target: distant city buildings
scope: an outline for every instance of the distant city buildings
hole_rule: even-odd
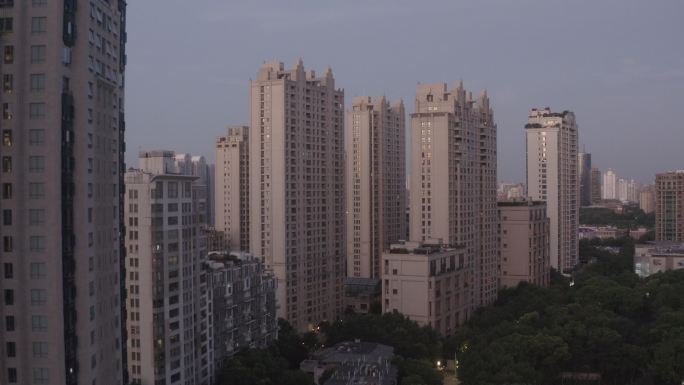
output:
[[[383,96],[372,100],[368,96],[354,98],[346,120],[346,208],[347,276],[357,278],[380,278],[380,254],[392,244],[404,239],[406,230],[405,216],[406,196],[405,115],[403,102],[399,101],[390,104]]]
[[[523,183],[519,183],[499,182],[497,190],[497,200],[516,200],[521,199],[525,197],[525,188]]]
[[[217,137],[215,152],[216,156],[215,177],[215,226],[217,230],[222,231],[226,234],[226,240],[232,250],[250,251],[250,201],[249,146],[249,129],[245,126],[229,126],[225,136]]]
[[[206,258],[206,240],[202,231],[205,215],[198,192],[207,186],[196,185],[200,177],[182,174],[176,163],[173,151],[157,151],[140,153],[141,169],[130,169],[125,176],[126,187],[125,216],[127,227],[126,246],[127,250],[125,283],[128,290],[128,369],[132,384],[181,383],[209,384],[214,370],[210,355],[208,317],[197,317],[208,312],[203,286],[206,281],[200,265]]]
[[[655,185],[656,207],[655,237],[657,241],[684,242],[684,170],[679,170],[665,173],[657,174]]]
[[[640,186],[635,180],[631,179],[630,180],[619,178],[617,184],[617,199],[623,202],[630,203],[639,203],[639,194]]]
[[[601,193],[602,191],[602,184],[601,173],[598,168],[592,167],[590,171],[590,175],[591,181],[590,180],[591,192],[591,204],[594,205],[601,203],[602,197]]]
[[[640,209],[644,211],[647,214],[653,213],[655,210],[655,203],[656,205],[655,198],[656,197],[655,190],[655,185],[647,185],[640,190],[639,197],[639,205]]]
[[[399,312],[421,325],[426,325],[431,327],[443,336],[451,335],[456,329],[467,320],[471,311],[470,288],[470,276],[473,270],[468,265],[468,251],[464,246],[452,247],[442,244],[440,240],[420,242],[406,242],[393,245],[382,256],[383,273],[382,278],[382,312]]]
[[[577,232],[579,216],[579,200],[577,140],[578,134],[574,113],[567,111],[560,113],[553,112],[548,108],[531,110],[526,127],[527,173],[527,184],[528,194],[531,199],[547,202],[547,213],[550,220],[550,256],[551,266],[564,273],[570,273],[578,263],[578,245]]]
[[[590,206],[592,203],[592,197],[591,158],[591,154],[584,152],[579,152],[577,156],[578,162],[578,168],[579,190],[580,188],[579,197],[581,206]]]
[[[461,298],[472,309],[482,305],[490,304],[496,299],[498,291],[498,256],[496,196],[497,192],[497,161],[496,128],[486,91],[476,99],[460,83],[450,90],[445,83],[418,84],[415,101],[416,110],[411,116],[410,239],[414,241],[427,241],[431,239],[442,239],[445,244],[455,247],[465,247],[464,275],[469,284],[463,287]]]
[[[263,64],[254,80],[250,81],[249,162],[250,172],[250,251],[265,260],[266,268],[273,270],[278,282],[277,293],[278,315],[288,321],[299,331],[309,330],[321,322],[335,320],[343,310],[343,282],[346,270],[344,160],[344,91],[335,87],[332,71],[328,69],[318,78],[313,71],[305,71],[301,58],[292,69],[285,69],[281,62]]]
[[[639,244],[635,245],[634,265],[636,274],[643,278],[647,277],[654,274],[671,270],[684,269],[684,243],[676,242],[654,242],[647,244]]]
[[[528,282],[541,287],[549,286],[550,279],[550,255],[549,231],[550,225],[546,210],[546,203],[538,201],[500,201],[498,204],[500,227],[501,272],[501,287],[515,287],[521,282]]]
[[[603,199],[609,200],[613,200],[618,198],[617,193],[617,177],[615,173],[612,169],[608,169],[603,175],[603,182],[602,195]]]

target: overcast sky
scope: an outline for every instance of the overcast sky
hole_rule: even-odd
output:
[[[580,145],[593,155],[593,164],[603,170],[612,167],[620,177],[631,177],[643,182],[652,181],[656,172],[684,168],[684,40],[684,0],[363,0],[239,0],[131,0],[128,7],[127,128],[128,164],[135,166],[138,149],[166,149],[203,155],[213,162],[215,137],[222,134],[226,125],[248,123],[248,83],[264,61],[282,60],[289,67],[301,56],[306,68],[321,73],[331,65],[337,86],[345,89],[346,101],[357,95],[386,95],[392,99],[404,98],[408,112],[413,112],[415,87],[418,82],[446,82],[450,84],[460,79],[475,94],[488,89],[498,127],[499,181],[524,181],[524,126],[530,108],[548,106],[555,110],[574,110],[580,127]]]

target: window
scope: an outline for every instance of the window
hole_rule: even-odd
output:
[[[13,116],[12,111],[12,107],[10,103],[3,103],[2,105],[2,109],[3,119],[8,120],[12,119]]]
[[[0,8],[9,8],[13,7],[14,4],[14,0],[0,0]]]
[[[30,236],[29,239],[29,247],[30,251],[37,252],[41,252],[45,250],[45,237],[43,236]]]
[[[42,289],[32,289],[30,290],[31,300],[31,305],[36,306],[40,306],[45,304],[47,300],[47,295],[46,290]]]
[[[16,368],[8,368],[7,376],[9,384],[10,383],[17,383],[17,372]]]
[[[8,209],[4,209],[3,212],[3,225],[6,226],[11,226],[12,224],[12,210]]]
[[[3,146],[10,147],[12,146],[13,142],[13,137],[12,130],[3,130],[2,135]]]
[[[7,279],[12,279],[13,277],[13,264],[11,263],[4,263],[4,278]]]
[[[29,156],[29,172],[44,172],[45,160],[43,156]]]
[[[31,22],[31,30],[32,34],[41,34],[46,32],[47,21],[47,17],[32,17]]]
[[[46,77],[44,73],[39,73],[41,74],[31,74],[30,77],[30,90],[34,92],[41,91],[45,90],[45,81]]]
[[[4,304],[8,306],[13,305],[14,303],[14,291],[10,289],[5,289],[4,292]]]
[[[13,63],[14,55],[14,50],[13,46],[9,45],[8,45],[4,47],[4,63],[7,64],[11,64]]]
[[[44,197],[44,184],[39,182],[35,182],[37,183],[29,183],[29,198],[32,199],[39,199]]]
[[[178,183],[176,182],[168,182],[168,198],[177,198],[178,196]]]
[[[31,263],[30,266],[30,278],[33,279],[41,279],[46,277],[46,264],[44,263],[39,263],[35,262],[37,263]]]
[[[46,57],[46,46],[44,45],[33,45],[35,46],[31,46],[31,63],[34,64],[40,64],[45,63]]]
[[[42,225],[44,224],[45,220],[45,210],[43,209],[29,209],[29,225],[35,226]]]
[[[32,0],[32,5],[35,6],[46,6],[47,4],[47,0]]]
[[[11,173],[12,171],[12,158],[9,156],[3,156],[2,159],[2,169],[3,173]]]
[[[11,74],[3,74],[3,91],[7,93],[11,93],[13,90],[13,75]]]
[[[40,145],[44,143],[44,130],[42,129],[30,129],[29,132],[29,145]]]
[[[12,252],[13,250],[13,238],[10,236],[4,236],[3,239],[3,251],[6,252]]]
[[[10,17],[2,17],[4,18],[0,18],[0,33],[8,33],[13,31],[13,19]]]
[[[5,331],[10,332],[14,331],[15,329],[15,320],[14,316],[5,316]]]
[[[6,345],[6,356],[10,358],[15,357],[16,357],[16,344],[13,342],[7,342]]]
[[[36,358],[42,358],[47,357],[48,351],[48,346],[47,342],[33,342],[32,345],[33,357]]]
[[[32,315],[31,319],[32,325],[32,331],[47,331],[47,318],[46,316],[38,315]]]
[[[44,118],[45,116],[45,103],[29,103],[29,118],[31,119],[35,119]]]
[[[33,368],[33,384],[48,384],[49,382],[48,373],[48,369],[46,368]]]
[[[12,199],[13,192],[12,185],[11,183],[3,183],[2,186],[2,198],[5,199]]]

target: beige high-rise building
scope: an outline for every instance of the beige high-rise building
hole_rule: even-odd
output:
[[[444,83],[432,84],[419,84],[416,93],[416,110],[411,117],[410,239],[414,241],[441,239],[448,245],[465,247],[465,274],[469,284],[461,294],[471,310],[481,305],[491,304],[496,298],[498,290],[498,268],[499,262],[497,232],[497,159],[496,128],[486,91],[475,100],[463,87],[461,82],[449,91]]]
[[[684,170],[656,174],[655,192],[656,198],[655,212],[656,214],[655,229],[655,233],[656,241],[661,241],[684,242]]]
[[[204,213],[199,192],[203,187],[198,176],[184,175],[185,171],[175,166],[175,154],[169,150],[140,153],[141,169],[132,169],[126,172],[126,192],[125,211],[126,223],[127,273],[124,278],[128,294],[128,370],[132,384],[178,383],[183,384],[211,385],[214,372],[209,331],[209,321],[206,294],[206,272],[201,268],[207,256],[205,234],[202,230]]]
[[[428,240],[424,242],[405,242],[391,245],[389,250],[382,253],[382,308],[384,313],[397,311],[422,326],[430,326],[444,337],[450,335],[467,320],[472,307],[469,287],[472,276],[471,269],[467,264],[467,253],[464,247],[451,247],[441,244],[440,240],[434,241]]]
[[[281,62],[263,64],[255,79],[250,82],[250,233],[251,253],[263,258],[268,269],[272,269],[278,281],[277,296],[278,316],[286,319],[298,330],[306,330],[325,320],[334,320],[343,309],[343,284],[345,268],[344,110],[344,90],[337,89],[330,69],[318,78],[313,71],[305,71],[301,58],[292,69],[285,69]]]
[[[528,196],[532,199],[547,202],[547,213],[550,219],[550,260],[551,266],[563,273],[570,273],[578,263],[578,226],[579,214],[578,155],[578,129],[573,112],[567,111],[560,113],[553,112],[548,108],[531,110],[526,127],[527,179]]]
[[[644,211],[647,214],[653,213],[655,210],[655,185],[649,185],[644,187],[643,187],[639,194],[639,205],[640,209]]]
[[[515,287],[521,282],[528,282],[541,287],[549,286],[550,279],[549,240],[549,219],[546,212],[546,203],[539,201],[498,201],[500,225],[501,275],[501,287]]]
[[[227,134],[216,139],[215,193],[215,226],[217,230],[225,232],[227,241],[230,249],[244,251],[250,251],[250,219],[249,156],[248,126],[233,126],[227,128]]]
[[[0,304],[0,384],[126,384],[124,290],[121,281],[124,270],[123,217],[125,23],[126,4],[124,0],[88,2],[69,0],[0,1],[0,38],[2,87],[0,94],[2,140],[0,154],[2,160],[0,209],[2,213],[0,260],[2,298]]]
[[[618,179],[616,173],[612,169],[608,169],[603,175],[602,182],[602,195],[603,199],[610,200],[618,199]]]
[[[591,205],[597,204],[601,202],[602,198],[601,189],[602,191],[601,176],[601,171],[597,168],[591,168],[591,183],[590,181],[591,187]]]
[[[405,182],[406,178],[405,165],[405,113],[402,101],[391,104],[382,96],[373,101],[368,96],[353,98],[351,109],[347,113],[346,126],[346,155],[347,259],[347,276],[363,278],[379,278],[381,253],[392,244],[405,237]]]

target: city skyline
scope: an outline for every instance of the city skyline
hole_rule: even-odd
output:
[[[684,98],[684,54],[674,48],[684,29],[675,17],[684,11],[684,3],[672,1],[649,3],[607,1],[596,4],[582,1],[570,4],[557,2],[520,2],[492,1],[477,5],[434,2],[414,6],[407,2],[374,1],[364,6],[364,12],[359,12],[356,2],[314,5],[301,2],[284,4],[265,2],[226,5],[215,1],[192,3],[164,3],[167,18],[157,19],[159,1],[130,3],[128,89],[128,164],[134,164],[138,149],[181,148],[213,158],[212,140],[223,133],[227,125],[248,123],[248,81],[262,61],[283,60],[289,67],[301,56],[310,68],[334,68],[338,84],[344,88],[347,106],[354,96],[371,95],[404,100],[407,111],[413,111],[413,93],[417,82],[427,83],[448,79],[463,79],[471,89],[487,89],[497,113],[499,128],[499,180],[524,180],[524,143],[521,130],[530,107],[548,106],[555,110],[571,109],[581,116],[579,146],[592,154],[592,163],[602,169],[629,170],[630,177],[652,184],[655,173],[677,168],[678,145],[684,137],[675,102]],[[431,41],[427,53],[440,60],[423,60],[420,55],[408,55],[409,47]],[[381,47],[362,37],[375,34],[392,37]],[[430,28],[410,28],[405,31],[397,26],[429,19]],[[544,46],[565,46],[541,59]],[[632,156],[648,147],[660,149],[647,157]],[[274,35],[284,36],[291,42],[281,45]],[[165,130],[164,142],[158,140],[157,130]],[[438,46],[454,46],[459,49],[439,50]],[[178,45],[185,47],[182,55],[178,55]],[[548,78],[562,79],[549,85]],[[181,22],[189,28],[175,28]],[[307,33],[318,28],[321,34]],[[334,44],[321,44],[333,38]],[[147,20],[155,18],[153,27]]]

